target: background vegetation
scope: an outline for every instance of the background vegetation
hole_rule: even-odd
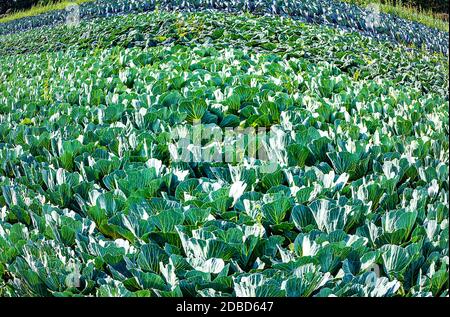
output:
[[[72,3],[77,3],[79,4],[84,2],[95,1],[93,0],[53,0],[43,0],[39,1],[30,7],[20,8],[19,6],[15,9],[9,8],[5,10],[1,8],[4,4],[0,3],[0,23],[4,23],[10,21],[15,20],[26,17],[39,15],[46,12],[57,10],[62,10],[68,5]],[[17,0],[23,2],[31,2],[28,0]],[[6,0],[7,3],[13,0]]]
[[[449,32],[448,15],[448,0],[340,0],[342,1],[364,6],[374,3],[380,4],[380,10],[385,13],[392,14],[404,19],[418,22],[430,27]],[[81,3],[93,0],[4,0],[0,2],[0,23],[11,21],[25,17],[38,15],[49,11],[62,9],[71,2]]]
[[[448,32],[449,30],[448,1],[444,0],[432,0],[428,1],[414,0],[340,0],[342,1],[362,6],[367,6],[374,3],[379,3],[381,12],[391,14],[407,20],[419,22],[427,26],[436,28]]]
[[[8,10],[13,11],[17,11],[31,8],[33,6],[44,6],[61,2],[64,2],[61,0],[2,0],[0,3],[0,14],[5,14]]]
[[[380,2],[385,4],[393,2],[395,5],[399,5],[412,6],[420,9],[421,10],[429,10],[436,13],[444,13],[448,14],[449,8],[447,0],[375,0],[346,0],[349,2],[367,4],[375,2]],[[4,14],[7,10],[15,11],[30,8],[35,5],[46,5],[55,3],[60,2],[64,2],[61,0],[4,0],[0,2],[0,14]]]

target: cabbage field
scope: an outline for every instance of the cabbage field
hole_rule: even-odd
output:
[[[449,295],[449,88],[448,33],[383,13],[370,20],[368,9],[333,0],[221,0],[99,0],[80,4],[80,24],[66,25],[67,11],[57,11],[0,24],[0,296],[197,297],[441,297]]]

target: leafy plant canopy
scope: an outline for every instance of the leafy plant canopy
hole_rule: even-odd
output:
[[[448,98],[448,61],[442,54],[414,49],[350,32],[282,17],[267,17],[246,13],[159,11],[85,20],[78,26],[43,27],[0,36],[0,296],[287,296],[291,297],[366,296],[448,296],[449,103]],[[203,141],[184,149],[193,160],[175,160],[180,154],[173,142],[173,135],[194,134],[208,126],[223,133],[229,128],[271,130],[267,143],[257,139],[257,144],[271,153],[269,162],[238,152],[227,161],[233,141],[225,137],[214,143]],[[214,146],[219,150],[220,161],[195,159]],[[265,8],[266,1],[254,2],[254,10]],[[312,20],[317,8],[304,7]],[[139,7],[141,1],[131,1],[126,5]],[[194,8],[203,1],[187,1]],[[110,8],[121,6],[112,0]]]

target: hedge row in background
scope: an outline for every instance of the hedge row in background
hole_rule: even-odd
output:
[[[448,14],[449,12],[449,4],[448,0],[394,0],[394,4],[400,5],[411,6],[420,8],[422,10],[428,10],[432,11],[436,13],[444,13]],[[386,2],[386,0],[385,0],[381,2]]]
[[[27,9],[35,5],[45,5],[57,2],[59,2],[62,0],[2,0],[0,3],[0,14],[4,14],[8,11],[14,11]]]

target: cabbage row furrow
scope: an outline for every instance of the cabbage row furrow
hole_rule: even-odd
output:
[[[277,15],[286,16],[304,21],[333,26],[350,31],[359,31],[366,35],[379,40],[389,40],[397,43],[412,44],[419,48],[425,48],[448,55],[448,33],[411,21],[404,20],[392,15],[376,12],[369,8],[363,8],[340,1],[328,0],[231,0],[227,1],[221,0],[100,0],[93,2],[80,4],[80,18],[85,20],[97,17],[106,17],[116,14],[134,13],[157,10],[180,11],[189,11],[218,10],[235,13],[248,12],[263,15]],[[38,16],[25,18],[1,24],[0,34],[8,34],[40,27],[65,23],[68,15],[66,10],[49,12]]]

